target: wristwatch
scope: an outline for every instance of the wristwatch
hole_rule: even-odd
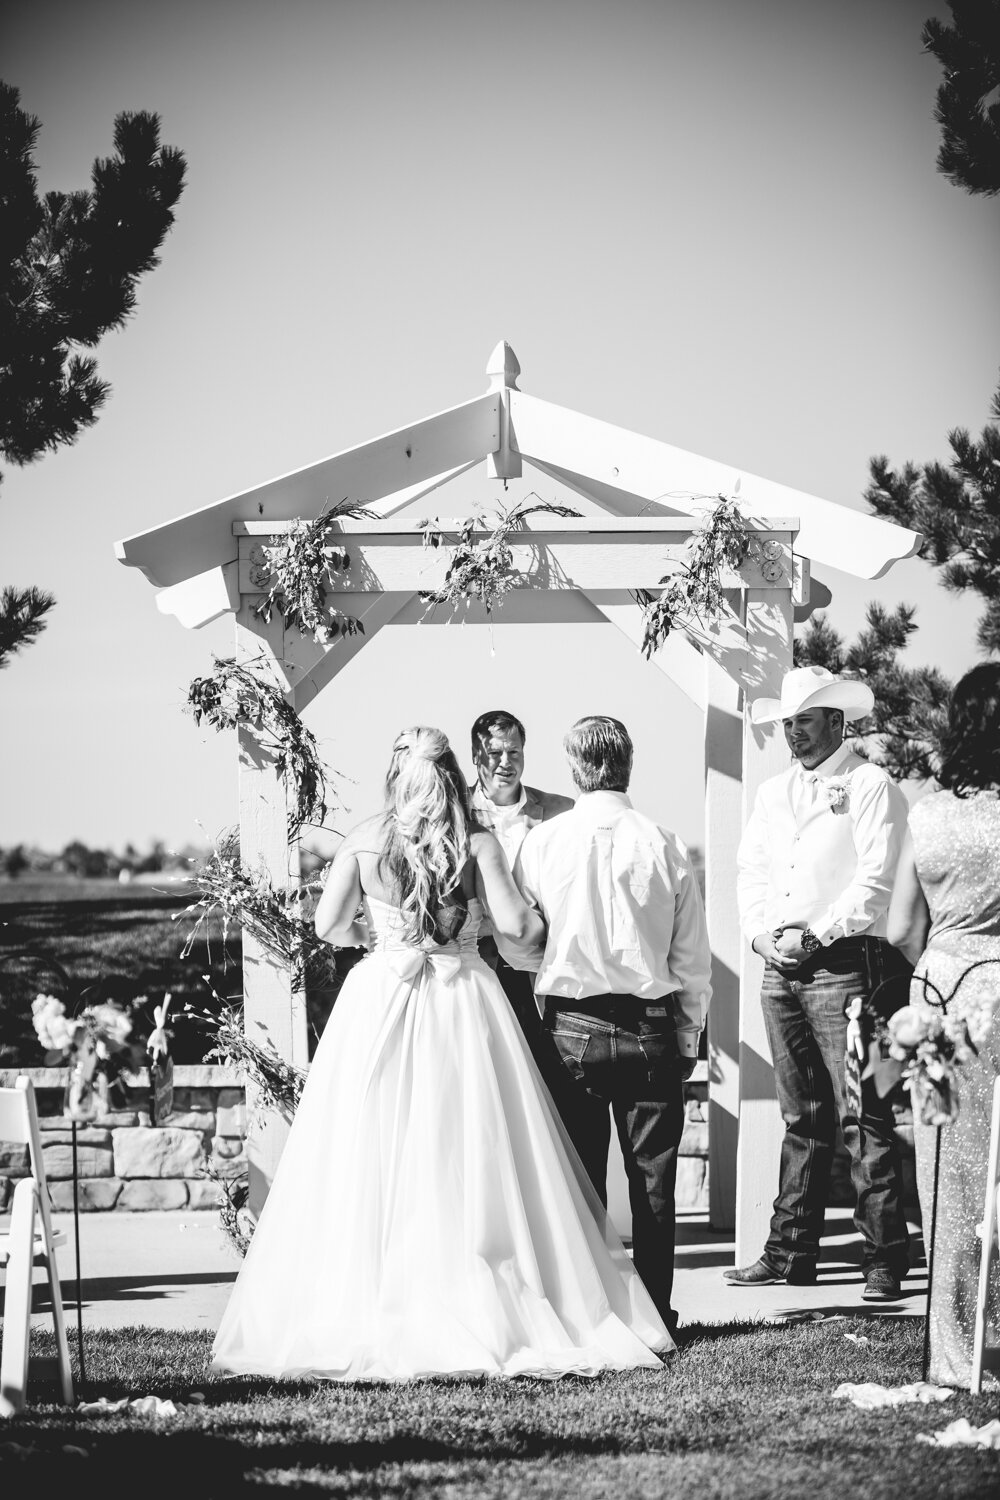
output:
[[[800,945],[806,954],[813,954],[822,947],[821,941],[812,930],[811,928],[807,927],[801,931],[800,941]]]

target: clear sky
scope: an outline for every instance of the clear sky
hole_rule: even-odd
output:
[[[186,152],[190,178],[158,268],[141,282],[136,317],[97,351],[114,394],[98,424],[74,446],[4,477],[0,581],[49,588],[59,600],[45,635],[0,673],[0,844],[195,842],[236,818],[235,747],[197,729],[182,710],[187,682],[231,646],[229,621],[192,633],[156,612],[151,585],[113,558],[116,540],[479,394],[494,343],[511,341],[527,392],[859,509],[870,457],[943,459],[949,427],[984,425],[1000,359],[996,268],[1000,206],[957,190],[935,171],[937,61],[921,53],[920,30],[932,0],[504,0],[174,0],[154,7],[123,0],[7,0],[0,23],[0,70],[43,124],[38,159],[42,189],[86,186],[93,157],[110,152],[113,115],[124,108],[157,110],[165,139]],[[504,704],[528,722],[528,779],[566,790],[557,741],[579,712],[615,712],[637,738],[636,802],[700,842],[700,719],[606,627],[533,636],[518,627],[482,629],[386,631],[349,667],[310,717],[355,815],[370,812],[394,730],[416,719],[442,722],[464,756],[466,727],[481,709]],[[911,655],[956,675],[974,662],[976,603],[945,596],[927,566],[911,560],[872,586],[827,571],[834,624],[853,633],[869,597],[916,602],[923,627]],[[494,492],[485,478],[466,493],[487,504]]]

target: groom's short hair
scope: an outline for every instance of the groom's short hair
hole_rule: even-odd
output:
[[[594,715],[579,719],[564,737],[563,745],[575,784],[581,792],[603,790],[628,791],[633,759],[633,744],[624,724],[614,718]]]
[[[481,742],[493,735],[505,734],[515,731],[520,735],[522,747],[527,739],[524,726],[517,717],[504,710],[494,710],[481,714],[474,723],[471,730],[471,740],[473,752],[478,752]]]

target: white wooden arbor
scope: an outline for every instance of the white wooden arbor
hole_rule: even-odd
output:
[[[446,621],[445,608],[428,615],[416,594],[440,585],[448,550],[427,551],[417,521],[400,513],[483,461],[488,479],[519,478],[526,464],[591,502],[598,512],[576,520],[533,515],[512,550],[525,583],[508,595],[495,621],[556,622],[607,619],[638,646],[643,626],[633,590],[654,589],[690,537],[698,498],[732,493],[738,476],[741,501],[762,544],[761,557],[725,580],[731,618],[711,633],[674,634],[652,661],[705,710],[707,915],[713,951],[714,996],[709,1016],[709,1114],[711,1218],[716,1227],[735,1227],[737,1260],[755,1257],[764,1239],[776,1182],[781,1128],[758,996],[762,963],[740,936],[735,893],[735,848],[760,782],[788,765],[783,735],[749,725],[748,702],[775,693],[792,659],[793,610],[809,611],[811,561],[818,560],[862,578],[877,578],[920,545],[916,533],[535,398],[517,389],[519,366],[511,348],[501,341],[488,363],[489,389],[480,397],[119,542],[116,556],[161,588],[157,607],[194,629],[228,612],[235,616],[237,655],[264,662],[297,711],[311,701],[386,623]],[[378,512],[379,521],[339,521],[352,562],[336,576],[337,607],[364,621],[365,632],[321,647],[253,614],[269,576],[261,543],[344,497]],[[285,791],[249,733],[239,732],[241,851],[246,867],[265,870],[278,889],[297,877],[297,856],[288,848]],[[304,997],[293,992],[289,978],[247,937],[244,943],[246,1023],[299,1065],[307,1059]],[[282,1122],[271,1120],[251,1141],[251,1202],[259,1207],[285,1138]]]

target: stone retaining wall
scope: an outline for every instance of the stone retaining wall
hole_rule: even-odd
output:
[[[144,1073],[129,1076],[124,1108],[97,1117],[76,1130],[80,1211],[214,1210],[219,1204],[220,1186],[205,1174],[209,1168],[220,1178],[239,1176],[246,1168],[246,1100],[240,1074],[228,1067],[199,1065],[174,1067],[174,1111],[163,1125],[150,1126],[148,1081]],[[59,1067],[0,1071],[0,1086],[11,1087],[20,1073],[32,1079],[38,1107],[45,1167],[55,1210],[64,1211],[73,1207],[72,1164],[72,1121],[61,1113],[68,1071]],[[28,1148],[0,1142],[0,1210],[7,1208],[16,1180],[28,1172]]]
[[[150,1126],[148,1085],[140,1074],[128,1089],[127,1107],[78,1128],[79,1207],[87,1211],[200,1210],[218,1207],[221,1188],[204,1174],[209,1166],[221,1179],[240,1175],[246,1168],[246,1115],[244,1090],[236,1070],[218,1066],[176,1066],[174,1076],[174,1111],[164,1126]],[[61,1114],[66,1069],[22,1069],[33,1082],[38,1103],[46,1170],[56,1210],[73,1208],[71,1122]],[[685,1123],[679,1154],[676,1195],[678,1209],[708,1211],[708,1141],[707,1066],[701,1062],[685,1088]],[[15,1180],[27,1172],[27,1149],[0,1143],[0,1211],[8,1207]],[[917,1207],[910,1115],[900,1114],[897,1121],[908,1207]],[[854,1202],[847,1157],[841,1149],[835,1157],[830,1201],[838,1206]],[[0,1086],[12,1087],[17,1071],[0,1072]]]

